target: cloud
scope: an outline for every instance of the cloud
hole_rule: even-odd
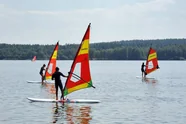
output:
[[[124,13],[129,12],[138,13],[142,12],[157,11],[164,11],[169,7],[167,6],[175,4],[175,0],[150,0],[152,1],[141,3],[137,3],[130,5],[131,4],[119,5],[117,7],[113,8],[106,8],[108,7],[102,8],[84,9],[79,9],[67,11],[47,11],[31,10],[27,12],[31,14],[46,15],[56,15],[73,14],[86,14],[101,13],[108,14],[106,13],[113,14],[111,13],[115,14],[119,12],[119,13],[124,12]]]
[[[118,6],[114,8],[103,8],[85,9],[80,9],[65,11],[49,11],[33,10],[29,10],[21,11],[14,9],[9,8],[2,4],[0,4],[0,14],[5,16],[19,15],[26,15],[24,14],[31,15],[35,15],[46,16],[50,17],[51,16],[57,16],[66,17],[66,19],[71,19],[79,17],[80,19],[84,19],[80,17],[99,18],[112,19],[117,18],[125,16],[124,15],[128,17],[135,16],[142,16],[145,14],[151,14],[151,12],[162,12],[167,10],[169,6],[175,4],[175,0],[150,0],[152,1],[141,3],[136,3],[131,5],[127,4]]]
[[[10,16],[14,16],[23,15],[26,13],[23,11],[19,11],[15,9],[10,8],[3,4],[0,4],[0,15],[5,17]]]
[[[70,21],[68,22],[75,21],[82,21],[82,24],[85,20],[85,22],[89,20],[93,21],[105,22],[106,19],[112,23],[120,22],[123,23],[123,21],[127,23],[131,23],[131,19],[135,19],[144,18],[144,16],[152,16],[153,13],[160,13],[165,12],[168,10],[169,6],[175,4],[175,0],[150,0],[152,1],[141,3],[136,3],[131,5],[127,4],[118,6],[114,8],[104,8],[84,9],[79,9],[67,11],[47,11],[31,10],[26,12],[33,15],[48,16],[48,17],[52,16],[55,16],[63,18],[63,20]]]
[[[53,15],[55,16],[56,15],[61,15],[63,13],[61,12],[46,11],[40,11],[35,10],[31,11],[28,11],[29,14],[44,15],[50,15],[48,16]]]
[[[135,7],[140,11],[148,11],[146,10],[155,11],[163,11],[167,10],[167,8],[171,5],[175,4],[176,3],[175,0],[155,0],[145,3],[139,3],[135,4]]]
[[[29,40],[42,43],[49,43],[56,40],[63,40],[64,43],[72,43],[79,42],[85,30],[88,23],[92,22],[92,30],[91,34],[92,38],[92,42],[108,41],[128,39],[143,39],[162,38],[166,38],[179,36],[183,35],[181,25],[185,24],[180,20],[181,23],[173,26],[176,14],[182,13],[182,15],[186,12],[179,9],[178,2],[175,0],[151,0],[149,1],[139,3],[118,5],[117,7],[108,7],[88,9],[79,9],[69,10],[49,11],[51,10],[44,11],[38,10],[40,9],[26,10],[22,11],[9,8],[3,5],[0,5],[0,14],[7,15],[7,17],[14,17],[8,24],[13,23],[18,26],[11,29],[6,27],[8,33],[12,32],[11,38],[17,41],[24,41]],[[173,9],[171,8],[177,6],[178,8],[174,14],[172,13]],[[4,35],[3,39],[10,39],[8,35]],[[176,33],[173,31],[179,27],[180,31]],[[0,24],[1,27],[7,23],[7,19],[5,23]],[[0,28],[0,33],[3,34],[3,33]],[[0,40],[2,38],[2,34],[0,37]],[[15,30],[19,29],[19,31]]]

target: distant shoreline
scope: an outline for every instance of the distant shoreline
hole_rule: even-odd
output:
[[[123,41],[125,40],[109,42],[91,43],[89,48],[89,59],[92,60],[102,60],[100,61],[116,60],[120,61],[121,60],[134,60],[132,61],[141,60],[146,60],[149,49],[151,47],[156,50],[158,60],[165,60],[169,61],[176,60],[186,60],[186,39],[159,39],[155,40],[131,40]],[[49,59],[54,48],[54,45],[39,45],[37,44],[33,45],[29,45],[7,44],[2,44],[1,42],[0,47],[0,60],[30,60],[34,57],[32,56],[37,56],[37,60],[49,60]],[[60,45],[59,43],[59,47],[57,59],[60,60],[73,60],[77,51],[79,44],[72,44]]]

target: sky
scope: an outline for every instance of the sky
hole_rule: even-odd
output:
[[[186,38],[186,11],[185,7],[186,3],[186,0],[0,0],[0,43],[17,44],[55,44],[59,40],[61,45],[74,43],[78,45],[81,41],[89,23],[91,23],[91,34],[90,43],[106,42],[123,40],[144,39],[154,39],[177,38]]]

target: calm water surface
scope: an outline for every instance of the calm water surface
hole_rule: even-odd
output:
[[[46,98],[55,98],[54,92],[54,88],[52,85],[42,86],[39,84],[32,84],[25,82],[28,80],[40,80],[39,70],[43,63],[47,64],[48,61],[37,61],[33,62],[29,61],[0,61],[1,68],[0,81],[0,124],[45,124],[57,123],[58,124],[126,124],[159,124],[163,123],[174,124],[186,124],[186,118],[186,61],[160,61],[159,63],[160,69],[152,74],[148,75],[150,77],[155,77],[155,80],[149,80],[143,81],[135,76],[141,76],[140,68],[142,61],[91,61],[91,71],[93,83],[96,89],[90,88],[74,92],[68,96],[69,98],[84,99],[94,99],[101,100],[101,103],[97,104],[67,104],[63,105],[59,103],[42,103],[30,102],[26,99],[27,97]],[[58,65],[63,73],[67,74],[71,65],[72,61],[58,61]],[[62,78],[63,83],[66,81]]]

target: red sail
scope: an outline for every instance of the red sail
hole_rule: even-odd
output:
[[[52,75],[55,71],[56,65],[57,56],[59,43],[57,41],[57,43],[50,58],[50,59],[45,72],[45,80],[47,80],[51,79]]]
[[[80,45],[75,57],[72,65],[69,74],[68,78],[67,78],[64,90],[64,95],[66,95],[74,91],[79,90],[84,88],[93,87],[90,73],[89,60],[89,44],[90,28],[90,24],[89,24],[85,34]]]
[[[159,68],[158,64],[158,60],[156,50],[155,50],[151,48],[150,47],[149,51],[146,63],[145,73],[146,75],[158,69]]]
[[[36,56],[34,56],[32,60],[33,63],[36,59]]]

